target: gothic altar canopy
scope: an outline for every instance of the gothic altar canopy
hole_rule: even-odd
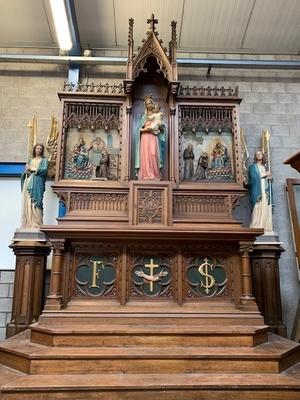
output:
[[[54,250],[50,292],[42,318],[50,317],[52,311],[81,306],[86,310],[111,304],[119,306],[138,302],[141,306],[149,301],[174,307],[202,302],[208,299],[221,302],[227,308],[257,310],[251,291],[251,278],[248,252],[256,236],[263,232],[258,229],[243,228],[232,216],[233,209],[245,193],[243,184],[245,169],[239,123],[239,103],[238,88],[184,86],[178,79],[176,57],[177,41],[175,20],[171,24],[171,38],[168,51],[163,45],[156,28],[157,21],[152,14],[146,36],[135,54],[133,36],[134,21],[129,19],[128,56],[126,79],[121,83],[65,84],[64,91],[58,94],[63,104],[62,127],[58,142],[58,159],[53,189],[65,206],[66,214],[58,219],[58,225],[43,227],[49,238]]]

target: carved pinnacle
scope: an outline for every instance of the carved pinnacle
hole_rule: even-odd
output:
[[[133,30],[134,20],[135,19],[131,18],[129,20],[129,25],[128,40],[128,44],[129,46],[133,46],[134,45],[133,34]]]
[[[177,36],[176,31],[177,21],[173,20],[172,22],[171,20],[171,37],[173,45],[176,45],[177,43]]]

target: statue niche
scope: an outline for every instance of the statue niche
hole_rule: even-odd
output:
[[[132,154],[132,178],[140,180],[168,180],[168,161],[167,157],[168,139],[168,103],[166,103],[168,84],[167,80],[159,70],[159,66],[156,59],[152,56],[146,59],[145,66],[136,79],[135,82],[133,106],[133,122],[132,137],[133,141]]]

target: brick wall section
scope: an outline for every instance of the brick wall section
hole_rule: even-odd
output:
[[[6,324],[11,320],[12,302],[13,294],[14,278],[15,272],[12,270],[0,270],[0,340],[5,339],[6,329]]]
[[[38,128],[37,142],[45,143],[50,130],[52,113],[60,120],[61,116],[61,105],[58,97],[57,92],[62,90],[64,80],[66,80],[66,72],[61,67],[44,65],[10,64],[0,63],[0,118],[1,122],[0,131],[0,161],[9,162],[21,162],[27,160],[28,129],[27,126],[31,117],[35,114],[38,120],[37,124]]]

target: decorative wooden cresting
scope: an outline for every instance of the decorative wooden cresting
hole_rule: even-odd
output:
[[[240,101],[237,88],[187,87],[178,81],[176,58],[176,21],[171,23],[171,39],[168,52],[163,46],[156,29],[157,20],[152,16],[147,34],[135,55],[133,37],[133,19],[129,21],[127,74],[123,83],[67,84],[59,95],[63,105],[62,127],[59,138],[57,170],[53,189],[66,206],[66,215],[58,219],[58,225],[42,226],[53,248],[53,259],[49,295],[39,322],[31,327],[30,343],[22,353],[17,341],[0,346],[0,357],[7,366],[20,369],[29,375],[22,378],[23,387],[13,385],[8,389],[14,398],[24,398],[25,391],[38,400],[49,391],[51,398],[89,398],[186,399],[215,398],[250,399],[296,399],[300,389],[295,378],[278,374],[299,360],[299,347],[283,339],[273,339],[270,346],[267,330],[252,294],[250,256],[255,238],[262,230],[242,227],[232,216],[232,210],[246,193],[243,186],[244,166],[238,109]]]

